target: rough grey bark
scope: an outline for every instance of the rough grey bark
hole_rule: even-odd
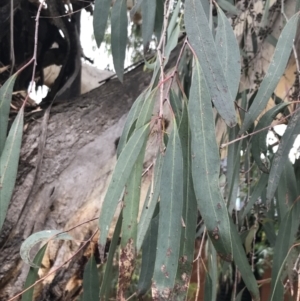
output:
[[[70,228],[81,222],[98,216],[100,207],[112,168],[115,161],[115,141],[120,136],[126,115],[135,99],[149,83],[152,74],[143,72],[141,66],[126,74],[123,86],[117,79],[110,80],[104,85],[91,92],[71,100],[61,102],[53,106],[49,120],[46,144],[40,174],[35,182],[33,182],[37,158],[37,152],[42,119],[42,113],[32,113],[26,117],[19,169],[15,190],[1,234],[0,243],[1,248],[0,257],[0,300],[6,300],[21,291],[29,267],[24,265],[19,255],[20,245],[29,235],[35,232],[47,229],[56,229],[61,230]],[[85,257],[78,256],[71,264],[60,271],[53,281],[39,288],[38,300],[74,300],[72,296],[77,295],[81,285],[75,281],[81,278],[83,266],[86,261]],[[63,243],[53,243],[45,255],[43,274],[56,267],[77,250],[81,241],[88,238],[97,225],[96,221],[75,229],[71,234],[79,241]],[[69,289],[65,288],[69,281]],[[29,194],[33,186],[31,197]]]

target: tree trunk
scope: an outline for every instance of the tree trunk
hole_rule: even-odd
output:
[[[104,85],[86,94],[72,100],[60,102],[52,107],[48,125],[46,142],[40,171],[35,175],[39,153],[38,148],[43,112],[31,113],[26,116],[18,175],[14,192],[1,235],[0,243],[1,247],[0,260],[0,300],[7,300],[22,290],[23,284],[29,269],[22,261],[19,254],[21,243],[31,234],[38,231],[49,229],[65,230],[98,216],[109,178],[115,162],[116,140],[120,137],[127,113],[135,99],[147,86],[151,77],[150,73],[142,72],[142,65],[125,75],[123,86],[117,79],[110,80]],[[86,259],[81,252],[69,265],[65,265],[55,276],[38,288],[37,300],[74,300],[81,288],[81,279]],[[88,239],[97,227],[97,221],[93,221],[75,229],[70,233],[77,240],[63,243],[53,242],[46,252],[43,264],[42,275],[57,267],[65,260],[75,253],[82,241]]]

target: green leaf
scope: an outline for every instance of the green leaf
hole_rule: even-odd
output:
[[[24,112],[22,107],[19,111],[17,116],[14,121],[12,125],[5,143],[0,159],[0,231],[2,227],[6,216],[6,214],[13,192],[17,175],[18,166],[21,144],[22,140],[23,126],[23,122]]]
[[[213,243],[219,255],[226,260],[232,260],[232,245],[229,219],[226,205],[219,189],[219,180],[220,160],[218,147],[215,136],[215,129],[213,113],[210,100],[210,96],[208,92],[203,74],[200,68],[199,63],[196,59],[190,94],[189,105],[188,103],[190,125],[192,136],[192,171],[194,187],[198,205],[200,212]]]
[[[218,0],[217,2],[220,7],[224,10],[234,15],[238,15],[240,14],[240,10],[229,2],[230,1],[222,0]]]
[[[120,251],[119,262],[118,296],[121,300],[124,295],[126,290],[131,282],[131,278],[134,270],[137,253],[136,245],[137,241],[137,221],[139,209],[142,173],[146,144],[145,142],[130,175],[127,183],[126,183],[123,201],[123,211],[122,234]]]
[[[127,28],[128,24],[126,0],[116,0],[116,1],[112,9],[111,16],[111,45],[114,67],[117,75],[120,81],[123,82],[124,64],[126,51],[127,39]]]
[[[93,16],[93,21],[94,35],[98,48],[101,44],[103,40],[105,32],[107,22],[110,8],[111,4],[111,0],[95,0],[95,4]]]
[[[235,99],[239,87],[241,70],[240,55],[239,47],[234,33],[228,19],[220,8],[217,5],[218,13],[218,26],[216,32],[216,36],[215,40],[218,53],[221,63],[225,77],[226,78],[229,90],[231,96]]]
[[[272,268],[271,289],[272,287],[270,301],[279,301],[283,300],[284,288],[281,281],[279,281],[282,274],[283,267],[289,253],[289,250],[295,240],[299,225],[300,203],[296,202],[285,215],[281,223],[279,228],[275,246],[274,248],[274,252]]]
[[[39,269],[37,268],[30,267],[24,286],[24,290],[34,284],[39,277],[38,273]],[[34,265],[39,267],[40,265],[41,267],[42,260],[44,256],[47,246],[47,244],[45,244],[38,252],[35,257],[33,261]],[[29,290],[22,294],[22,301],[30,301],[34,300],[34,287],[33,287],[29,289]]]
[[[175,8],[172,13],[172,15],[170,20],[168,24],[167,33],[167,41],[168,43],[170,39],[173,31],[174,31],[178,24],[177,25],[178,19],[178,17],[181,5],[181,0],[178,0]]]
[[[281,220],[285,216],[289,209],[293,204],[296,200],[298,196],[297,186],[296,179],[293,166],[291,162],[287,160],[280,178],[277,191],[276,204],[277,204],[279,220]]]
[[[58,230],[46,230],[38,232],[37,232],[29,236],[22,244],[20,250],[20,255],[23,261],[30,266],[36,268],[40,268],[35,263],[31,261],[30,256],[30,252],[33,247],[38,243],[43,242],[43,241],[52,239],[57,240],[73,240],[73,237],[68,234],[69,233],[62,232]]]
[[[246,114],[245,119],[240,131],[240,135],[247,131],[252,124],[261,113],[266,106],[280,79],[285,70],[292,49],[295,36],[298,24],[299,15],[295,14],[288,22],[284,28],[280,36],[272,59],[267,72],[261,84],[257,94],[249,110]]]
[[[84,269],[83,280],[83,294],[82,301],[100,300],[99,299],[99,293],[100,287],[99,289],[100,283],[99,276],[96,262],[94,257],[93,254],[92,254]]]
[[[153,180],[151,183],[149,197],[146,198],[144,205],[139,222],[138,226],[137,245],[137,251],[139,252],[150,224],[152,218],[156,208],[159,196],[160,190],[161,176],[164,157],[159,150],[156,160]]]
[[[204,294],[204,300],[214,300],[212,294],[214,288],[213,285],[212,280],[209,273],[206,273],[205,276]]]
[[[173,49],[177,46],[178,42],[178,40],[180,32],[180,24],[178,23],[175,28],[172,32],[170,38],[167,43],[165,47],[165,57],[168,59]]]
[[[266,157],[267,155],[268,148],[266,143],[267,139],[268,130],[267,129],[278,114],[283,111],[285,107],[289,105],[291,103],[282,103],[277,105],[268,111],[262,116],[257,125],[255,128],[254,132],[258,132],[253,136],[252,140],[251,147],[252,154],[254,159],[261,171],[265,173],[269,173],[269,169],[268,168],[261,159],[261,153],[263,153]],[[261,129],[266,129],[264,130]]]
[[[126,183],[130,175],[134,165],[139,155],[147,137],[149,132],[149,124],[148,124],[135,131],[124,148],[120,155],[115,168],[113,172],[112,177],[105,196],[101,210],[99,220],[99,225],[100,231],[99,242],[100,248],[104,249],[106,242],[107,235],[112,220]]]
[[[154,27],[154,33],[157,38],[158,43],[159,42],[161,38],[161,34],[163,26],[164,12],[164,0],[156,0],[156,11]]]
[[[298,109],[291,118],[283,136],[282,137],[278,149],[273,158],[269,176],[267,191],[267,200],[270,202],[274,195],[277,188],[280,177],[286,163],[288,159],[289,153],[297,136],[300,132],[300,112]]]
[[[150,1],[143,1],[141,4],[141,9],[143,18],[142,27],[142,35],[143,41],[144,51],[147,50],[150,41],[151,41],[154,28],[155,17],[156,11],[156,2],[157,1],[154,0]]]
[[[8,79],[0,89],[0,157],[4,147],[6,139],[7,133],[7,128],[10,109],[10,106],[12,95],[14,84],[17,77],[16,73]]]
[[[211,289],[212,298],[209,300],[216,300],[218,284],[218,260],[216,251],[210,239],[209,238],[208,245],[208,269],[209,275],[212,282],[212,291]]]
[[[153,262],[155,262],[157,242],[158,230],[158,215],[152,219],[145,238],[142,248],[142,257],[141,270],[139,278],[138,286],[137,291],[138,289],[138,296],[143,296],[150,289],[151,285],[151,281],[154,269],[154,265]]]
[[[176,273],[178,265],[180,246],[180,242],[182,223],[181,219],[183,202],[183,169],[181,145],[177,127],[174,119],[174,127],[169,139],[163,165],[160,189],[160,201],[159,220],[157,246],[156,257],[154,268],[154,272],[152,284],[152,296],[154,300],[168,300],[172,294],[175,282]]]
[[[266,187],[268,180],[268,175],[264,173],[262,174],[261,174],[258,181],[254,187],[253,192],[252,190],[251,196],[248,202],[244,208],[243,210],[242,219],[243,217],[243,220],[253,207],[254,204],[258,199],[261,195],[263,191]]]
[[[180,99],[177,97],[179,103],[177,104],[176,116],[182,117],[180,122],[179,133],[182,148],[183,166],[183,206],[182,217],[184,225],[181,232],[181,237],[178,269],[177,272],[175,288],[175,292],[173,296],[174,301],[177,300],[185,300],[187,293],[190,281],[192,270],[194,257],[195,237],[195,232],[197,221],[197,202],[194,190],[192,177],[191,154],[191,134],[189,126],[187,103],[185,100],[183,110],[180,106]]]
[[[100,300],[102,300],[103,296],[105,300],[108,300],[107,296],[109,293],[109,289],[111,286],[111,280],[113,265],[114,255],[116,251],[117,248],[120,235],[122,223],[122,214],[120,214],[117,222],[109,248],[109,251],[106,263],[103,279],[100,290]]]
[[[234,261],[237,266],[246,285],[254,301],[256,301],[260,300],[260,293],[258,287],[257,282],[252,271],[251,266],[250,266],[244,250],[242,244],[239,234],[231,218],[230,220],[231,229],[232,233],[233,253],[233,257]]]
[[[236,123],[236,116],[233,98],[230,93],[218,54],[212,33],[209,27],[208,21],[204,11],[200,0],[186,0],[185,5],[185,12],[184,16],[187,34],[189,41],[195,52],[199,60],[211,98],[216,108],[228,126],[233,127]]]
[[[140,113],[144,103],[147,89],[141,93],[132,106],[127,116],[126,120],[121,137],[120,137],[117,150],[117,157],[119,157],[121,152],[122,151],[130,136],[132,128],[136,127],[135,126],[135,123]]]
[[[240,172],[240,152],[242,144],[242,140],[238,143],[233,143],[228,146],[227,165],[227,177],[229,193],[228,194],[228,208],[231,213],[233,208],[234,209],[236,205],[236,201],[239,187],[240,175],[239,170]],[[238,131],[240,126],[236,125],[235,127],[231,128],[228,129],[229,135],[229,141],[230,141],[234,140],[237,136]]]

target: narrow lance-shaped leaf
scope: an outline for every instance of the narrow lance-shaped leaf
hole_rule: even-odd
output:
[[[254,301],[256,301],[260,300],[260,293],[258,287],[257,282],[255,278],[250,265],[246,256],[240,237],[236,228],[231,218],[230,222],[232,234],[233,250],[233,257],[234,261],[237,266],[246,285]]]
[[[160,189],[160,203],[159,218],[158,235],[156,257],[154,268],[154,272],[152,284],[152,294],[153,300],[169,300],[173,291],[178,264],[179,256],[181,229],[182,225],[181,221],[183,200],[183,169],[181,145],[178,133],[177,125],[174,119],[174,126],[171,134],[168,143],[163,166]]]
[[[150,225],[146,234],[142,249],[142,257],[141,270],[139,278],[138,287],[138,296],[143,296],[150,289],[152,276],[153,276],[154,266],[153,262],[155,262],[157,242],[158,230],[158,215],[156,215],[151,221]]]
[[[159,150],[156,160],[154,171],[154,175],[152,180],[150,189],[149,194],[149,198],[146,198],[144,205],[139,222],[138,226],[137,245],[137,251],[139,252],[150,224],[152,218],[158,201],[160,190],[161,176],[164,157]]]
[[[178,21],[178,16],[180,9],[181,4],[181,0],[178,0],[176,4],[176,6],[172,13],[171,19],[170,20],[168,24],[167,33],[167,42],[168,42],[170,38],[172,33],[176,27],[177,19]]]
[[[107,22],[110,8],[111,4],[111,0],[95,0],[95,3],[93,15],[93,22],[94,34],[96,42],[99,48],[103,40],[105,32]]]
[[[267,127],[271,126],[271,124],[273,120],[277,115],[278,114],[283,111],[286,106],[290,104],[291,103],[282,103],[278,105],[277,105],[265,113],[260,119],[256,127],[255,128],[254,132],[258,132],[253,136],[251,143],[251,149],[253,157],[260,170],[266,173],[269,173],[269,170],[267,166],[262,161],[261,157],[261,153],[265,155],[266,157],[268,149],[266,142],[268,131]]]
[[[142,2],[141,7],[143,19],[142,26],[142,35],[143,39],[144,53],[147,49],[150,41],[151,41],[154,28],[155,17],[156,11],[156,0],[148,1],[147,0]]]
[[[116,226],[114,230],[113,236],[109,247],[109,251],[106,263],[103,279],[100,290],[100,300],[109,300],[108,296],[109,294],[111,280],[112,276],[113,262],[115,253],[118,246],[122,223],[122,212],[119,216]]]
[[[43,231],[37,232],[28,237],[22,244],[20,250],[20,255],[23,261],[30,266],[36,268],[40,268],[35,263],[31,261],[30,256],[30,252],[33,247],[37,244],[51,239],[58,240],[73,240],[73,237],[71,236],[67,233],[62,233],[61,231],[57,230],[45,230]]]
[[[17,77],[16,73],[8,79],[0,89],[0,157],[4,147],[6,139],[7,133],[8,118],[9,116],[10,106],[12,95],[14,84]]]
[[[38,273],[39,269],[37,268],[30,267],[24,286],[24,290],[31,286],[32,285],[37,281],[39,277]],[[34,265],[39,267],[40,265],[41,267],[42,260],[44,256],[47,246],[47,244],[45,244],[38,252],[35,257],[33,261]],[[22,294],[22,301],[30,301],[34,300],[34,287],[33,287],[29,289],[29,290]]]
[[[23,127],[23,122],[24,112],[22,107],[19,112],[13,123],[8,136],[6,140],[5,145],[0,158],[0,231],[2,227],[6,216],[6,214],[13,191],[17,174],[20,151],[22,139]]]
[[[235,99],[239,87],[241,70],[240,55],[239,47],[234,33],[228,19],[222,10],[217,5],[218,13],[218,26],[216,32],[216,37],[215,39],[217,50],[228,86],[231,96]]]
[[[232,260],[232,245],[229,219],[226,205],[221,194],[219,187],[219,175],[220,163],[219,152],[215,136],[215,127],[214,123],[213,110],[211,106],[210,97],[206,85],[203,73],[197,60],[195,60],[195,64],[188,107],[191,132],[192,136],[191,142],[192,158],[192,171],[194,187],[198,205],[201,215],[207,228],[207,230],[218,253],[222,257],[227,260]]]
[[[300,132],[300,110],[297,110],[291,118],[283,136],[282,137],[278,149],[273,158],[269,176],[267,191],[267,201],[270,202],[274,195],[277,188],[280,177],[286,162],[288,159],[289,153],[297,136]]]
[[[118,143],[117,154],[118,158],[120,154],[128,140],[130,136],[132,128],[135,128],[134,124],[136,121],[140,113],[145,100],[146,91],[143,91],[136,100],[132,106],[127,116],[123,131]]]
[[[82,301],[100,300],[99,299],[100,281],[96,262],[94,257],[92,253],[92,255],[84,268],[83,281],[83,294]]]
[[[100,214],[99,221],[100,234],[99,239],[99,243],[102,253],[106,243],[107,234],[112,220],[126,183],[138,156],[144,144],[149,132],[149,124],[148,124],[135,131],[124,148],[120,155],[115,168],[113,172],[111,180],[104,199]]]
[[[285,70],[293,45],[293,43],[298,25],[299,14],[295,14],[288,22],[285,26],[280,36],[272,59],[267,72],[261,84],[257,94],[249,110],[246,114],[244,122],[241,127],[240,134],[244,134],[260,114],[267,104],[279,81],[281,77]]]
[[[113,60],[115,70],[118,77],[121,82],[123,82],[124,64],[126,51],[127,39],[127,28],[128,24],[126,0],[116,0],[116,1],[112,9],[111,16],[111,44]]]
[[[183,165],[183,206],[182,217],[184,225],[181,232],[180,255],[176,279],[175,290],[176,290],[173,296],[174,301],[177,300],[185,300],[187,294],[191,276],[194,256],[195,232],[197,221],[198,212],[197,211],[197,202],[194,190],[192,177],[191,154],[191,134],[189,126],[187,102],[185,99],[182,110],[180,107],[180,103],[176,106],[178,110],[174,110],[179,117],[182,117],[180,123],[179,134],[182,147]],[[177,98],[179,102],[181,100]]]
[[[121,301],[124,298],[125,292],[131,281],[132,274],[135,268],[135,264],[137,253],[136,245],[137,243],[137,227],[141,187],[141,181],[146,144],[145,142],[130,175],[127,183],[126,183],[123,201],[123,211],[122,234],[120,250],[119,263],[118,296]]]
[[[157,38],[157,39],[159,42],[161,38],[161,34],[163,25],[164,7],[164,0],[156,0],[156,11],[154,27],[154,33]]]
[[[204,11],[200,0],[185,0],[185,12],[184,16],[187,34],[189,41],[195,52],[199,60],[211,98],[216,108],[228,126],[233,127],[236,123],[236,117],[234,104],[234,100],[230,93],[219,57],[217,52],[216,47],[212,33],[209,27],[208,21]]]

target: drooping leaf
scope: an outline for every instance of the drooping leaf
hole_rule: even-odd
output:
[[[278,114],[284,110],[289,103],[282,103],[277,105],[265,113],[260,119],[256,127],[255,128],[254,132],[256,132],[252,139],[251,145],[251,149],[253,157],[261,171],[266,172],[264,173],[269,173],[269,169],[268,168],[264,163],[261,158],[261,153],[265,155],[266,157],[268,149],[266,142],[267,138],[267,134],[268,132],[266,128],[271,125],[271,124],[273,120],[277,115]]]
[[[177,127],[175,120],[174,121],[174,126],[168,142],[167,148],[163,165],[160,189],[160,204],[159,217],[158,234],[156,256],[152,285],[152,294],[153,300],[169,299],[173,291],[178,264],[180,247],[180,241],[182,224],[181,220],[183,200],[183,169],[181,145]]]
[[[267,200],[270,202],[274,195],[277,188],[280,177],[283,170],[286,162],[288,159],[289,153],[297,136],[300,132],[300,112],[298,109],[291,118],[283,136],[282,137],[278,149],[273,158],[270,171],[268,184],[267,191]]]
[[[146,93],[146,91],[143,91],[136,100],[132,106],[127,116],[123,131],[118,143],[117,154],[118,158],[120,154],[128,140],[130,136],[132,128],[135,128],[135,123],[139,115],[144,104]]]
[[[185,12],[184,16],[187,34],[189,41],[199,60],[211,98],[216,108],[228,126],[233,127],[236,123],[236,117],[233,99],[230,93],[218,54],[212,33],[209,27],[208,21],[204,11],[200,0],[185,0]]]
[[[37,281],[39,277],[38,273],[39,269],[37,268],[30,267],[24,286],[24,290],[31,286],[32,285]],[[40,267],[47,247],[47,244],[45,244],[38,252],[35,257],[33,261],[34,265]],[[34,287],[33,287],[29,289],[29,290],[22,294],[22,301],[30,301],[34,300]]]
[[[230,213],[235,208],[238,191],[239,187],[240,175],[239,170],[240,172],[240,152],[242,144],[242,141],[234,143],[233,143],[228,146],[227,165],[227,179],[229,192],[228,195],[228,206]],[[228,129],[229,135],[229,141],[234,140],[239,130],[238,124],[234,127]]]
[[[23,122],[24,112],[22,107],[19,111],[17,116],[14,121],[12,125],[5,143],[0,159],[0,231],[2,227],[6,216],[7,210],[11,199],[17,175],[18,166],[21,144],[22,140],[23,126]]]
[[[177,25],[178,15],[180,10],[181,4],[181,0],[178,0],[176,4],[176,6],[174,10],[172,11],[172,15],[170,20],[168,24],[167,33],[167,43],[170,40],[172,33],[175,29]]]
[[[206,273],[205,276],[204,294],[204,300],[214,300],[212,294],[213,288],[214,290],[212,280],[209,273]]]
[[[173,298],[174,300],[185,300],[187,293],[192,271],[194,255],[195,237],[195,232],[197,220],[197,202],[194,190],[192,177],[191,154],[191,134],[189,126],[187,103],[185,100],[184,103],[183,108],[180,107],[180,101],[177,96],[178,102],[177,109],[175,115],[181,117],[179,131],[179,135],[182,147],[183,167],[183,206],[182,217],[184,225],[181,232],[181,238],[178,268],[176,277],[175,292]]]
[[[244,250],[242,244],[241,240],[235,225],[234,224],[231,218],[230,220],[232,235],[233,253],[233,257],[234,261],[237,266],[246,285],[254,301],[259,301],[260,299],[260,293],[258,287],[257,282],[255,278],[250,265],[248,261]]]
[[[117,75],[120,81],[123,82],[124,64],[125,56],[126,52],[127,38],[127,28],[128,24],[126,0],[116,0],[116,1],[112,9],[111,16],[111,45],[114,67]]]
[[[84,268],[83,281],[83,292],[82,301],[100,300],[99,299],[100,283],[98,271],[96,262],[94,257],[92,253],[92,255]]]
[[[293,45],[293,40],[294,40],[298,24],[299,15],[295,14],[288,22],[285,26],[280,36],[273,56],[267,72],[261,84],[257,94],[249,110],[246,114],[244,122],[241,127],[240,135],[247,131],[248,129],[266,106],[280,79],[285,70]]]
[[[180,32],[180,26],[178,23],[175,28],[172,32],[170,38],[167,43],[165,49],[165,54],[166,58],[169,58],[170,55],[172,50],[177,46],[178,42],[178,40]]]
[[[218,284],[218,263],[217,254],[215,249],[210,239],[209,238],[208,247],[208,272],[212,283],[212,287],[211,294],[212,296],[210,300],[216,300]]]
[[[195,59],[195,65],[190,94],[189,105],[188,103],[190,125],[192,137],[191,143],[192,157],[192,171],[194,187],[199,210],[203,219],[209,235],[219,255],[226,260],[231,260],[232,256],[232,245],[229,219],[226,205],[219,189],[219,175],[220,163],[219,152],[215,136],[215,129],[213,111],[211,104],[210,97],[205,81],[203,73],[199,66],[199,62]]]
[[[258,181],[254,187],[249,200],[243,210],[242,218],[245,218],[250,211],[254,204],[259,198],[260,197],[262,192],[266,187],[268,180],[268,175],[264,173],[262,174],[261,174]]]
[[[112,177],[105,196],[101,210],[99,220],[100,235],[99,238],[99,246],[102,251],[105,246],[108,231],[119,201],[121,197],[125,185],[131,173],[133,167],[138,157],[148,135],[149,131],[149,123],[134,132],[121,153],[118,160],[115,168],[113,172]]]
[[[229,90],[231,96],[235,99],[239,87],[241,70],[240,55],[239,47],[234,33],[228,19],[219,6],[217,6],[218,12],[218,26],[216,31],[216,35],[215,39],[217,51],[220,59],[224,74],[227,81],[228,86]]]
[[[294,170],[292,163],[288,160],[287,160],[280,178],[277,191],[276,204],[277,204],[279,221],[281,221],[288,211],[289,209],[294,203],[297,199],[298,193],[296,180]]]
[[[125,292],[131,281],[132,274],[135,268],[135,264],[137,253],[136,245],[137,243],[137,226],[139,209],[141,186],[141,182],[146,143],[145,143],[137,159],[127,183],[126,183],[123,201],[123,211],[122,234],[119,261],[119,269],[118,290],[117,294],[120,301],[124,296]]]
[[[39,268],[39,266],[38,266],[31,261],[30,256],[30,252],[33,247],[38,243],[52,239],[57,240],[73,240],[73,237],[68,234],[69,233],[58,231],[60,230],[45,230],[43,231],[37,232],[29,236],[22,244],[20,250],[20,255],[23,261],[27,264],[34,268]]]
[[[157,242],[158,230],[158,215],[152,219],[150,224],[143,244],[142,251],[142,259],[141,270],[139,278],[138,287],[138,296],[143,296],[150,289],[151,285],[151,281],[154,269],[154,265],[153,262],[155,262]]]
[[[164,0],[156,0],[156,11],[154,27],[154,33],[156,37],[158,42],[159,42],[161,38],[161,34],[163,25],[164,7]]]
[[[111,0],[95,0],[95,3],[93,15],[93,21],[94,35],[98,48],[101,44],[103,40],[107,23],[110,8],[111,4]]]
[[[122,221],[122,214],[120,214],[116,226],[114,230],[114,233],[110,244],[109,251],[106,263],[106,265],[102,282],[100,290],[100,300],[108,300],[108,297],[109,291],[112,275],[112,271],[114,255],[116,251],[121,231]]]
[[[17,77],[16,73],[8,79],[0,89],[0,157],[4,147],[6,139],[7,133],[8,118],[9,116],[10,106],[12,95],[14,84]]]
[[[298,230],[299,225],[300,203],[296,202],[290,208],[286,214],[283,218],[279,228],[274,250],[272,269],[271,288],[271,294],[270,301],[279,301],[283,300],[284,288],[282,282],[277,280],[282,276],[282,266],[285,261],[290,249],[296,238],[296,234]]]
[[[238,15],[240,14],[240,10],[235,6],[228,1],[226,0],[218,0],[217,2],[220,7],[224,10],[234,15]]]
[[[159,150],[156,160],[155,165],[154,176],[152,180],[149,192],[149,198],[147,197],[145,201],[144,205],[139,222],[138,226],[137,243],[137,251],[139,252],[150,224],[152,218],[156,208],[159,196],[160,190],[161,177],[162,169],[164,158]]]
[[[156,0],[152,0],[154,1],[143,1],[141,4],[141,9],[143,18],[142,27],[142,36],[143,40],[144,52],[148,47],[148,43],[151,41],[154,28],[155,17],[156,11]]]

